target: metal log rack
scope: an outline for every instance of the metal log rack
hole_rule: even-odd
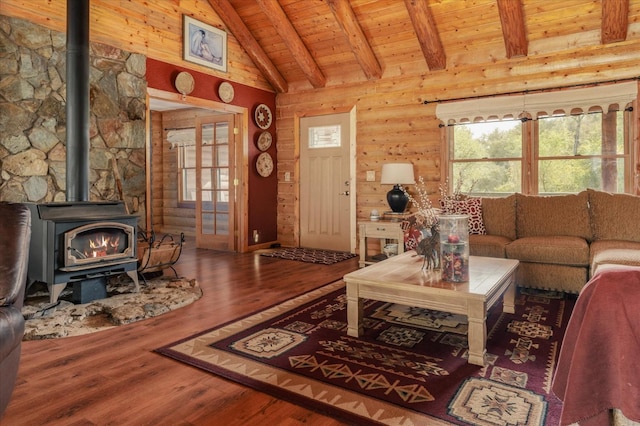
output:
[[[137,250],[138,266],[137,271],[146,283],[145,274],[157,273],[169,268],[172,270],[177,279],[178,275],[173,265],[179,260],[185,239],[184,233],[180,234],[179,241],[171,234],[165,234],[158,241],[154,231],[149,232],[141,231],[138,234],[138,246]]]

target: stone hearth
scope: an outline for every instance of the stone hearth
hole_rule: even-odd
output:
[[[110,278],[107,284],[108,298],[94,301],[84,304],[74,304],[70,301],[72,297],[72,290],[68,289],[62,293],[58,306],[50,307],[49,296],[45,286],[41,291],[37,288],[28,293],[22,312],[27,319],[24,340],[36,340],[75,336],[94,332],[158,316],[193,303],[202,296],[202,291],[195,279],[177,278],[166,276],[150,279],[145,284],[141,284],[141,293],[135,293],[134,284],[126,275]]]

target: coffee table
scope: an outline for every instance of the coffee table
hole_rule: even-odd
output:
[[[347,303],[348,336],[359,337],[363,330],[363,299],[381,301],[466,315],[468,319],[468,337],[469,353],[468,362],[475,365],[484,365],[484,357],[486,350],[486,319],[488,310],[503,295],[503,312],[514,313],[515,285],[515,272],[520,262],[510,259],[469,256],[469,282],[459,283],[445,282],[440,279],[439,271],[429,272],[422,270],[423,259],[412,250],[345,275]]]

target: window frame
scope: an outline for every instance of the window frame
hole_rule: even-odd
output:
[[[178,180],[178,207],[185,208],[195,208],[196,200],[185,199],[185,174],[190,170],[192,170],[194,175],[193,184],[193,191],[195,195],[196,187],[196,164],[195,160],[196,152],[196,148],[195,143],[192,144],[185,144],[177,146],[177,163],[176,161]],[[185,157],[187,149],[193,149],[193,166],[191,167],[185,166]]]
[[[453,173],[455,163],[493,163],[501,161],[521,161],[521,193],[531,195],[539,195],[539,167],[540,161],[556,159],[573,159],[567,156],[557,156],[539,157],[539,119],[544,119],[548,114],[538,114],[533,120],[530,115],[524,113],[515,120],[521,120],[522,132],[522,157],[467,159],[454,160],[453,156],[454,142],[454,125],[467,125],[482,122],[489,122],[497,120],[480,120],[459,122],[440,126],[443,130],[442,141],[442,159],[443,171],[441,184],[448,186],[447,190],[452,192],[456,177]],[[636,193],[638,189],[638,161],[635,156],[638,151],[638,141],[636,137],[638,117],[635,106],[637,102],[633,101],[628,104],[620,107],[616,104],[609,105],[608,112],[622,110],[623,120],[623,154],[596,155],[592,154],[579,156],[579,159],[597,158],[602,159],[609,158],[624,159],[624,193]],[[581,111],[577,114],[575,110],[563,115],[578,115],[599,112],[603,123],[606,113],[600,110],[591,110],[585,112]],[[558,195],[563,194],[559,192],[543,195]],[[506,117],[503,121],[515,119],[511,117]]]

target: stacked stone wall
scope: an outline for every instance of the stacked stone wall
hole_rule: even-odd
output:
[[[66,179],[66,35],[23,20],[0,15],[0,201],[27,202],[52,202],[65,201]],[[144,217],[146,183],[145,152],[146,131],[145,126],[146,102],[146,57],[101,44],[90,43],[90,173],[89,180],[91,200],[125,200],[130,211]]]

